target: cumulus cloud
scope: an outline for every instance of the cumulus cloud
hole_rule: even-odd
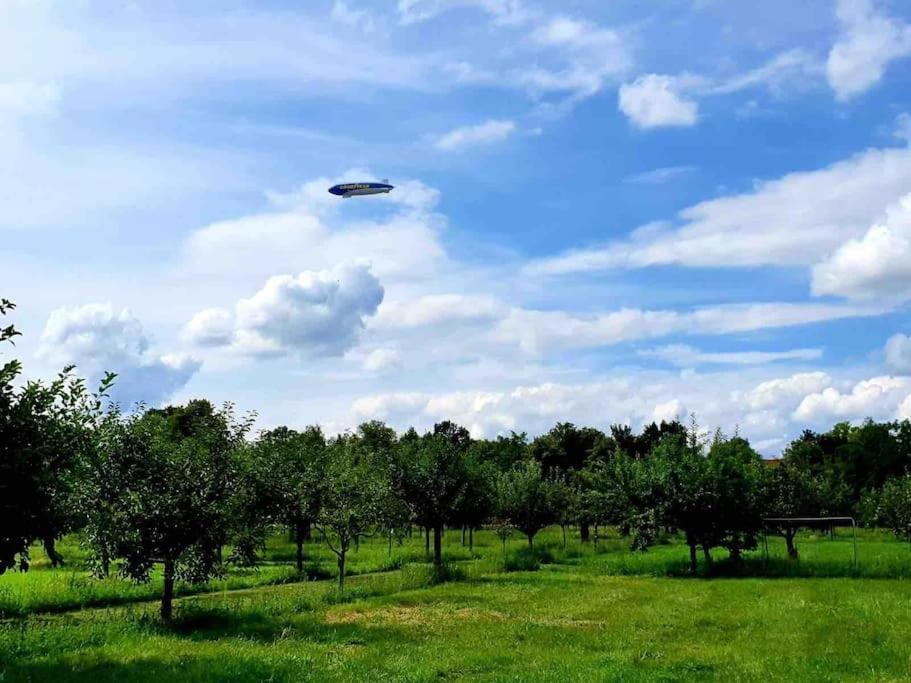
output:
[[[812,293],[819,295],[831,294],[852,299],[878,299],[883,298],[905,301],[911,298],[911,194],[907,194],[895,205],[889,208],[881,221],[873,225],[862,238],[849,240],[839,247],[832,256],[813,268]]]
[[[651,414],[651,421],[659,423],[663,421],[671,422],[682,418],[686,415],[686,411],[681,401],[677,398],[656,404]]]
[[[79,372],[91,382],[96,382],[106,372],[116,372],[118,377],[110,398],[128,409],[140,401],[154,406],[167,399],[186,384],[199,369],[202,363],[189,357],[177,354],[156,355],[150,350],[151,342],[140,321],[127,308],[118,312],[109,304],[96,303],[78,307],[57,309],[50,314],[42,334],[39,356],[56,363],[76,365]]]
[[[911,386],[911,377],[879,376],[857,382],[848,392],[843,392],[834,386],[807,395],[800,403],[794,412],[794,419],[817,422],[839,419],[859,420],[868,417],[875,419],[889,419],[896,413],[898,404],[907,394]]]
[[[866,91],[880,81],[891,61],[911,55],[911,26],[889,16],[878,10],[873,0],[838,0],[836,15],[842,30],[838,39],[829,52],[826,68],[828,81],[839,100],[848,100]]]
[[[696,102],[688,99],[681,94],[681,84],[676,78],[666,75],[648,74],[620,87],[618,105],[620,110],[638,127],[645,129],[672,126],[692,126],[698,121],[698,106]]]
[[[441,136],[436,140],[435,145],[438,149],[446,151],[456,151],[473,146],[478,146],[495,143],[504,140],[515,132],[516,126],[512,120],[498,120],[492,119],[476,125],[457,128]]]
[[[705,352],[691,346],[680,344],[675,344],[652,349],[645,349],[638,352],[640,356],[659,359],[679,367],[692,367],[704,364],[761,365],[779,361],[800,360],[808,361],[817,359],[822,356],[822,350],[817,348],[799,349],[772,352],[760,351]]]
[[[884,348],[886,364],[889,368],[898,373],[905,374],[911,374],[911,336],[900,334],[895,334],[888,339]]]
[[[392,393],[364,397],[355,401],[352,407],[357,419],[380,418],[399,424],[412,424],[424,429],[439,420],[450,419],[466,426],[475,437],[487,437],[517,429],[537,434],[551,428],[555,422],[568,420],[584,424],[607,426],[605,420],[628,422],[637,425],[649,422],[658,406],[664,403],[665,416],[673,403],[662,397],[663,387],[643,387],[635,392],[625,379],[587,384],[572,384],[546,383],[518,386],[508,390],[488,391],[459,391],[439,393]],[[604,413],[604,396],[612,396],[610,416]]]
[[[203,345],[220,346],[230,345],[240,352],[256,355],[283,354],[293,352],[315,356],[338,356],[354,345],[367,317],[374,315],[384,296],[384,288],[365,264],[339,266],[331,270],[305,271],[296,276],[284,275],[271,277],[253,297],[238,300],[233,313],[222,309],[207,309],[195,315],[183,330],[187,337]],[[233,329],[229,328],[229,322],[233,322]]]
[[[901,420],[911,420],[911,394],[909,394],[902,402],[899,406],[896,412],[896,419]]]
[[[723,77],[714,77],[687,73],[675,76],[654,73],[641,76],[632,82],[623,84],[619,90],[618,108],[638,127],[644,129],[670,126],[691,126],[698,122],[699,115],[697,98],[730,94],[757,87],[764,87],[774,93],[779,93],[802,86],[808,79],[816,76],[820,70],[817,60],[805,50],[793,49],[776,55],[768,61],[755,68]]]
[[[785,378],[773,379],[761,383],[745,394],[745,402],[752,410],[761,410],[780,407],[802,400],[806,395],[823,390],[831,384],[831,378],[825,372],[808,372],[795,374]]]
[[[814,265],[847,240],[861,235],[887,208],[906,194],[911,186],[911,148],[871,149],[818,170],[792,173],[775,180],[759,182],[751,191],[703,201],[679,212],[679,226],[657,223],[634,233],[629,240],[586,249],[577,249],[529,264],[527,271],[536,274],[555,275],[613,268],[634,268],[673,264],[694,267],[749,267],[767,265]]]

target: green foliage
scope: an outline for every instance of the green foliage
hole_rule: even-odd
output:
[[[87,471],[87,500],[104,500],[105,515],[89,515],[88,530],[100,563],[104,564],[114,557],[122,559],[121,573],[136,581],[148,581],[153,565],[162,562],[164,569],[164,586],[161,611],[164,618],[170,618],[175,578],[200,583],[221,572],[221,550],[236,529],[234,497],[237,493],[238,454],[251,420],[235,422],[230,406],[218,412],[207,401],[193,401],[184,406],[149,411],[123,419],[110,419],[103,425],[110,432],[99,440],[100,450],[96,466]]]
[[[533,539],[536,533],[557,520],[557,503],[563,490],[559,483],[545,477],[541,466],[537,461],[527,460],[500,474],[497,484],[498,518],[507,520],[527,537],[529,546],[533,545]]]
[[[361,538],[370,535],[375,527],[391,526],[389,515],[399,514],[400,508],[392,490],[388,469],[383,462],[364,453],[360,446],[361,438],[354,435],[343,435],[329,443],[324,469],[319,510],[316,519],[317,527],[321,530],[330,549],[337,555],[339,589],[344,587],[347,554],[352,544]]]
[[[23,386],[15,386],[22,367],[13,359],[0,366],[0,574],[15,566],[24,572],[29,566],[29,546],[37,539],[42,539],[55,564],[62,563],[62,558],[54,549],[54,540],[71,529],[74,523],[73,492],[81,485],[72,475],[77,461],[89,446],[92,423],[99,409],[101,397],[114,380],[112,375],[105,376],[97,395],[89,394],[82,379],[74,377],[70,366],[49,383],[30,381]],[[11,340],[19,334],[12,325],[0,330],[0,343]],[[1,299],[0,316],[15,308],[11,302]]]
[[[472,473],[472,460],[469,455],[470,438],[467,431],[449,422],[436,424],[433,432],[420,437],[405,435],[399,445],[394,472],[396,487],[410,507],[418,524],[434,531],[434,563],[440,565],[442,561],[441,534],[444,525],[454,521],[465,496],[470,495],[469,487],[475,479]]]
[[[911,475],[899,478],[894,478],[886,483],[881,490],[869,493],[867,504],[870,508],[869,516],[872,522],[890,529],[898,537],[911,541]]]
[[[573,471],[581,469],[597,447],[605,448],[605,435],[597,429],[585,427],[579,429],[571,423],[559,423],[547,433],[533,440],[529,447],[529,452],[532,458],[539,462],[545,474],[549,475]]]

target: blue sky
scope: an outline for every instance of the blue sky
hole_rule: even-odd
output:
[[[154,404],[203,396],[258,411],[260,425],[320,423],[333,433],[375,416],[399,427],[455,418],[480,437],[513,429],[538,434],[560,419],[599,426],[696,414],[703,426],[742,432],[770,456],[804,427],[822,428],[840,420],[911,418],[911,45],[911,6],[894,0],[543,2],[527,0],[440,0],[272,2],[72,2],[0,0],[0,294],[19,303],[15,321],[25,334],[17,349],[30,376],[48,376],[71,361],[92,381],[106,368],[120,373],[116,399]],[[397,186],[392,195],[340,201],[325,192],[335,181],[383,179]]]

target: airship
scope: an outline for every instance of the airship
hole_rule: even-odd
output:
[[[394,188],[386,179],[381,182],[368,182],[346,183],[338,184],[328,189],[330,193],[346,199],[354,196],[358,196],[388,193]]]

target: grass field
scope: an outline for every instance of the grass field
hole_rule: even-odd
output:
[[[261,586],[299,578],[282,562],[293,557],[293,549],[282,536],[271,541],[265,567],[258,572],[232,572],[224,581],[183,590],[214,591],[180,600],[174,624],[164,625],[156,618],[155,585],[139,586],[111,579],[93,593],[74,546],[64,546],[73,567],[54,571],[37,561],[34,572],[0,576],[0,593],[11,617],[0,623],[0,680],[288,680],[562,680],[908,680],[911,673],[911,546],[874,531],[860,534],[860,569],[853,571],[851,538],[843,531],[834,539],[808,535],[799,538],[800,563],[786,561],[782,543],[773,540],[768,564],[754,552],[735,578],[720,556],[712,579],[684,577],[687,549],[673,542],[642,554],[631,554],[622,538],[603,538],[595,548],[572,539],[563,551],[558,528],[542,534],[532,555],[516,537],[505,553],[491,533],[477,533],[474,555],[461,547],[457,533],[448,533],[445,546],[459,580],[434,585],[417,535],[389,553],[386,543],[372,540],[351,556],[354,576],[341,596],[330,579]],[[334,564],[325,549],[308,544],[311,574],[328,577]],[[79,610],[72,607],[90,604],[107,606]],[[534,571],[504,571],[506,566]]]

